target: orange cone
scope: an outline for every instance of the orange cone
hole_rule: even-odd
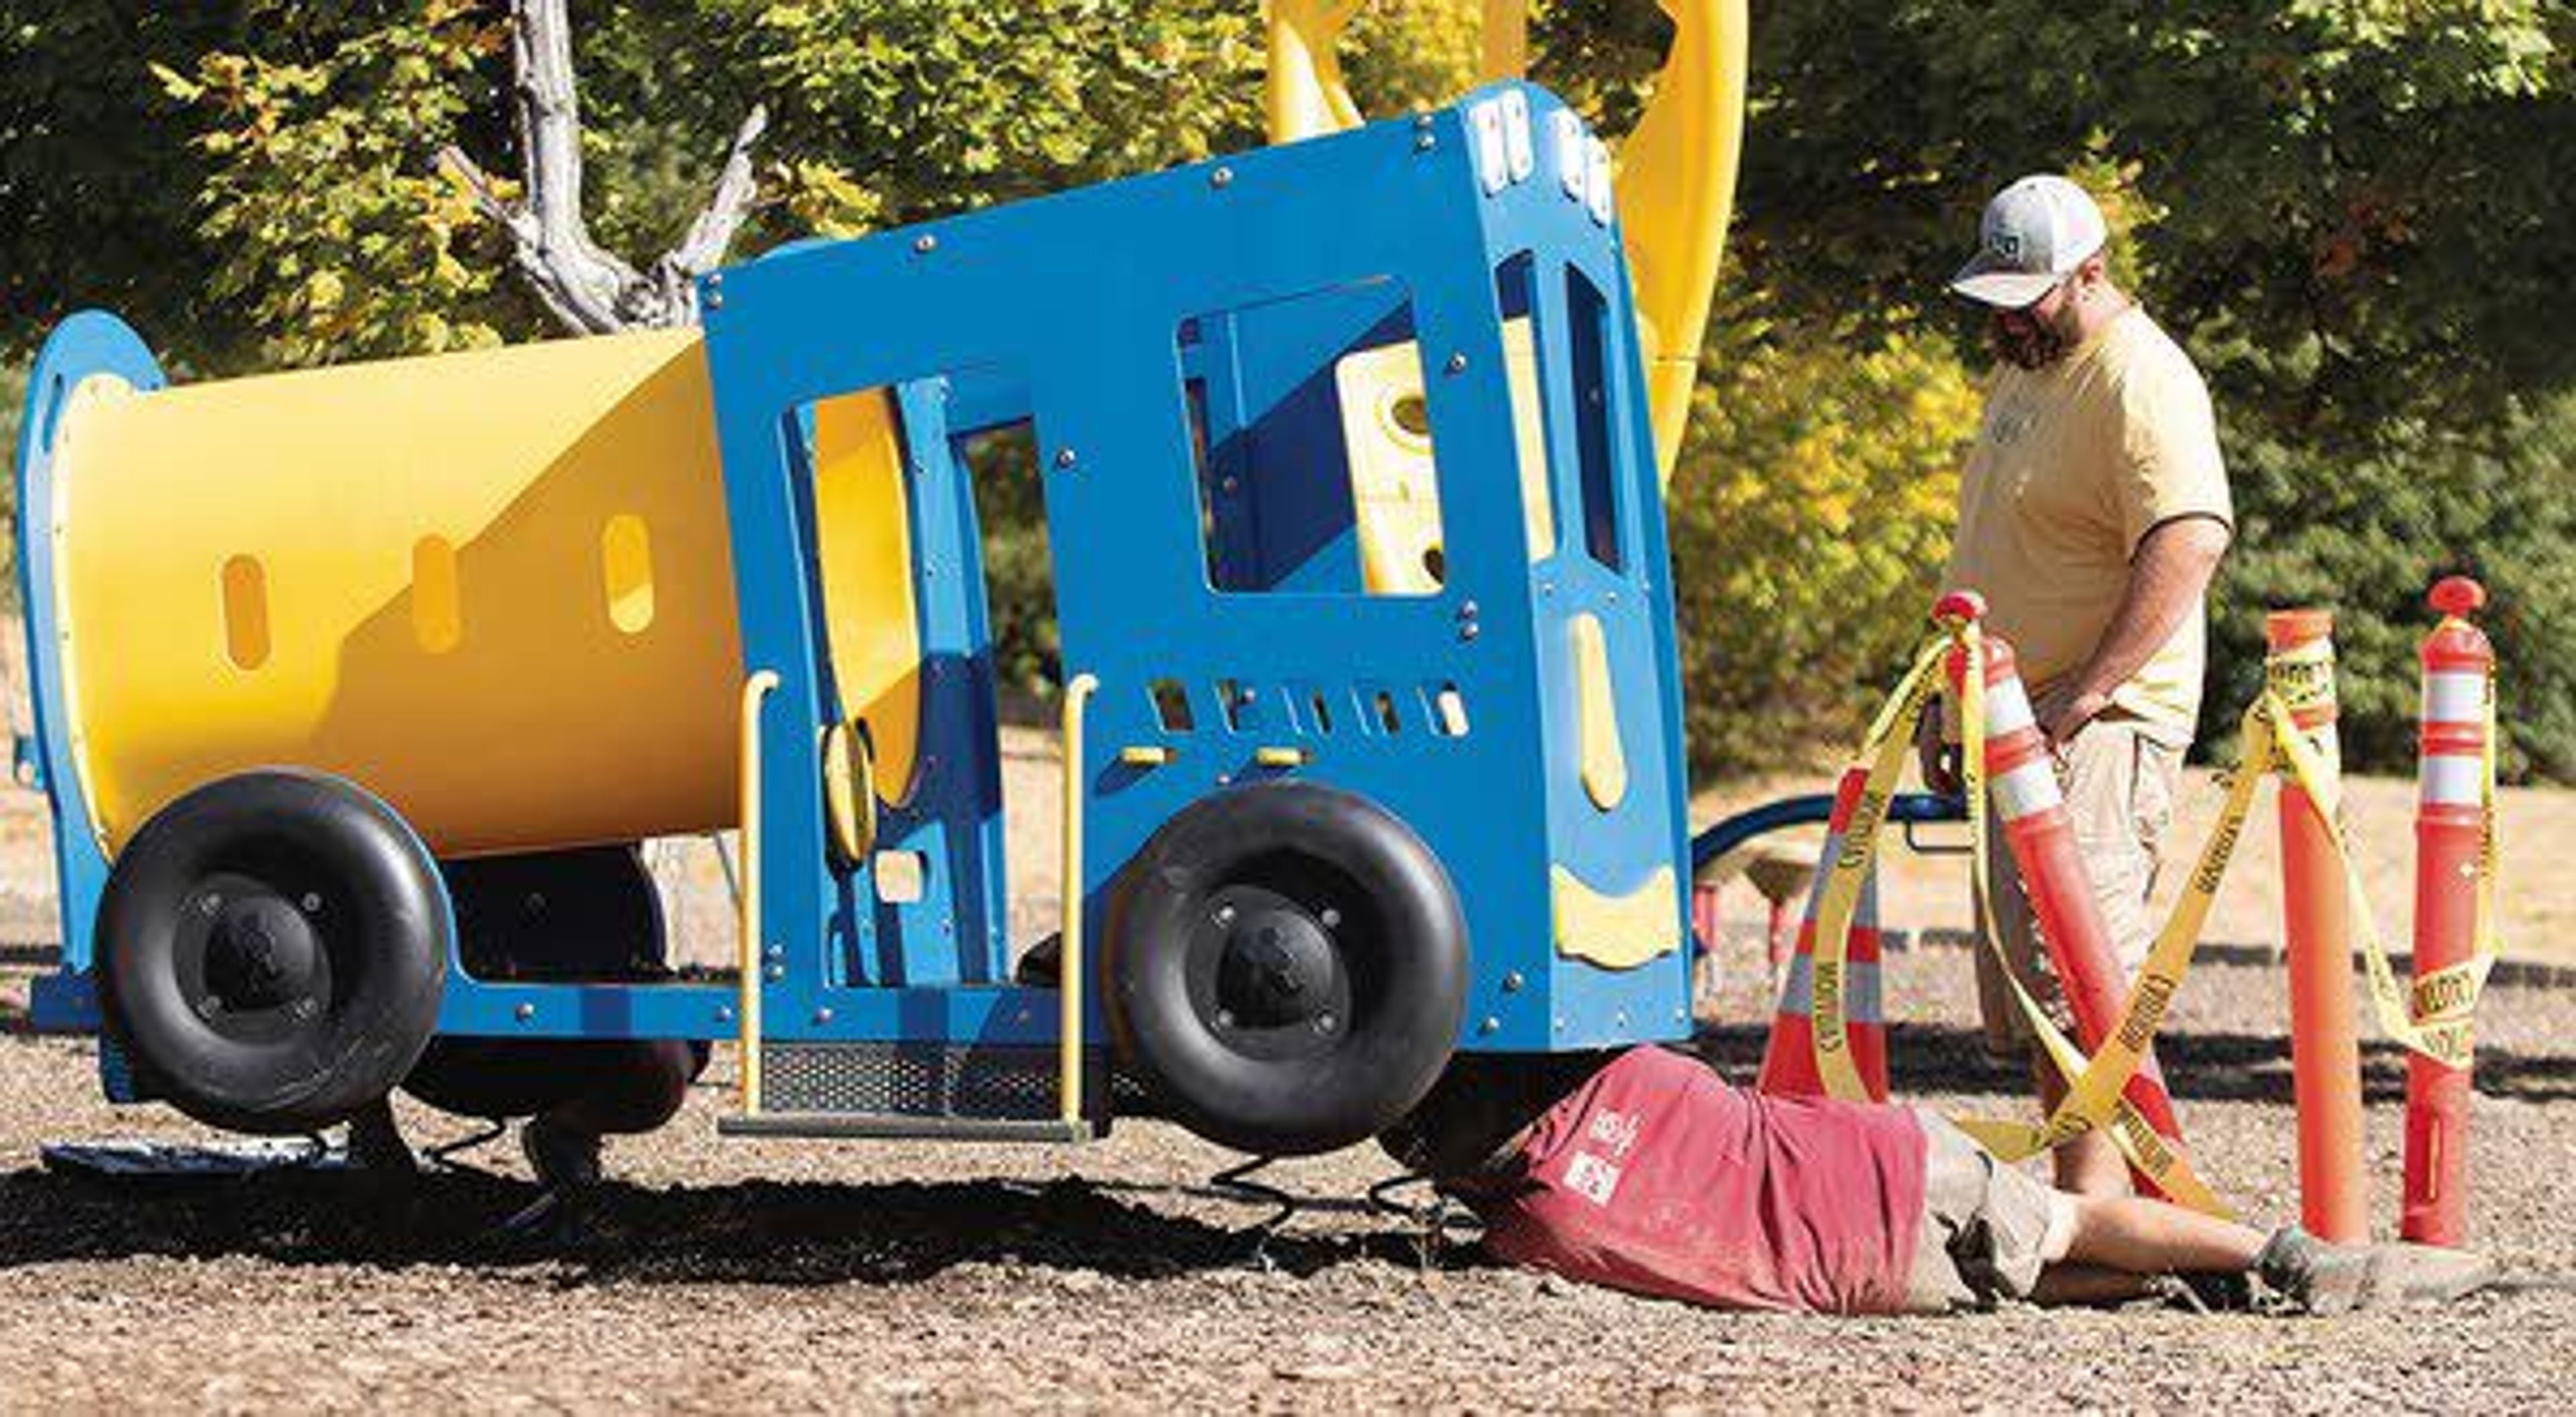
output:
[[[2079,1043],[2088,1054],[2095,1052],[2120,1020],[2129,988],[2081,857],[2046,743],[2019,678],[2011,646],[1999,636],[1985,637],[1985,746],[1987,787],[2056,975],[2075,1019]],[[2160,1137],[2179,1145],[2181,1130],[2153,1053],[2149,1051],[2122,1096]],[[1937,620],[1983,618],[1983,600],[1969,593],[1944,597],[1934,611]],[[1967,665],[1964,651],[1954,651],[1948,665],[1954,696],[1960,691]],[[2139,1172],[2139,1185],[2152,1188],[2152,1180]]]
[[[1814,1058],[1812,957],[1815,921],[1826,885],[1827,872],[1817,871],[1784,979],[1756,1088],[1768,1094],[1791,1096],[1823,1096],[1827,1093]],[[1888,1057],[1883,1012],[1877,882],[1874,866],[1858,897],[1847,943],[1844,997],[1847,1035],[1855,1068],[1872,1101],[1888,1099]],[[1839,857],[1842,839],[1866,786],[1866,770],[1848,769],[1839,784],[1819,862],[1832,862]]]
[[[2482,859],[2486,842],[2487,689],[2494,653],[2485,635],[2465,618],[2484,604],[2483,587],[2464,577],[2451,577],[2434,586],[2430,603],[2445,617],[2420,649],[2423,678],[2413,971],[2420,988],[2429,975],[2469,961],[2476,948]],[[2401,1235],[2412,1242],[2458,1247],[2467,1240],[2467,1149],[2472,1072],[2410,1054],[2406,1112]]]
[[[2285,948],[2290,990],[2292,1064],[2303,1225],[2329,1243],[2361,1243],[2369,1239],[2367,1178],[2364,1168],[2360,1060],[2354,1008],[2346,883],[2328,821],[2336,803],[2314,804],[2294,776],[2284,776],[2279,788]],[[2323,786],[2332,792],[2338,756],[2330,611],[2292,609],[2267,616],[2267,682],[2289,707],[2295,729],[2306,737],[2328,776]]]

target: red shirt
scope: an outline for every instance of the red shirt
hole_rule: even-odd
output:
[[[1903,1310],[1923,1212],[1926,1141],[1910,1109],[1769,1096],[1735,1089],[1698,1060],[1642,1046],[1624,1054],[1542,1115],[1499,1180],[1466,1197],[1487,1223],[1486,1246],[1499,1257],[1608,1287],[1728,1308],[1891,1313]]]

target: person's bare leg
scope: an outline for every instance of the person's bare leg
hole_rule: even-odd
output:
[[[2163,1201],[2128,1196],[2102,1197],[2077,1195],[2073,1223],[2064,1254],[2047,1256],[2053,1261],[2112,1268],[2134,1274],[2246,1272],[2254,1268],[2267,1240],[2264,1234],[2244,1225],[2212,1217]]]
[[[2130,1190],[2127,1165],[2113,1140],[2103,1131],[2086,1132],[2055,1149],[2052,1159],[2056,1188],[2083,1197],[2126,1197]],[[2043,1052],[2034,1044],[2032,1067],[2035,1091],[2044,1113],[2052,1113],[2067,1094],[2067,1085]]]

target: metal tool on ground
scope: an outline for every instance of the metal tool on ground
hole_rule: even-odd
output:
[[[2411,1011],[2419,1025],[2457,1020],[2464,1030],[2475,991],[2465,987],[2465,970],[2487,953],[2494,926],[2494,652],[2485,634],[2467,619],[2486,602],[2483,587],[2467,577],[2450,577],[2433,587],[2429,603],[2444,617],[2421,646],[2422,705]],[[2467,1240],[2468,1130],[2472,1077],[2464,1038],[2460,1066],[2417,1054],[2409,1057],[2400,1234],[2409,1241],[2458,1247]]]
[[[2350,900],[2344,884],[2333,820],[2339,805],[2339,761],[2331,611],[2299,608],[2267,616],[2267,685],[2283,702],[2319,770],[2315,785],[2285,775],[2278,798],[2293,1067],[2303,1225],[2332,1243],[2353,1243],[2368,1239],[2367,1178],[2363,1163],[2359,1055],[2350,983]]]

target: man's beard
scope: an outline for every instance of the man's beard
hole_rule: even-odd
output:
[[[2037,370],[2057,361],[2067,353],[2070,341],[2054,324],[2026,311],[2000,311],[1989,322],[1989,341],[1998,356],[2026,370]]]

